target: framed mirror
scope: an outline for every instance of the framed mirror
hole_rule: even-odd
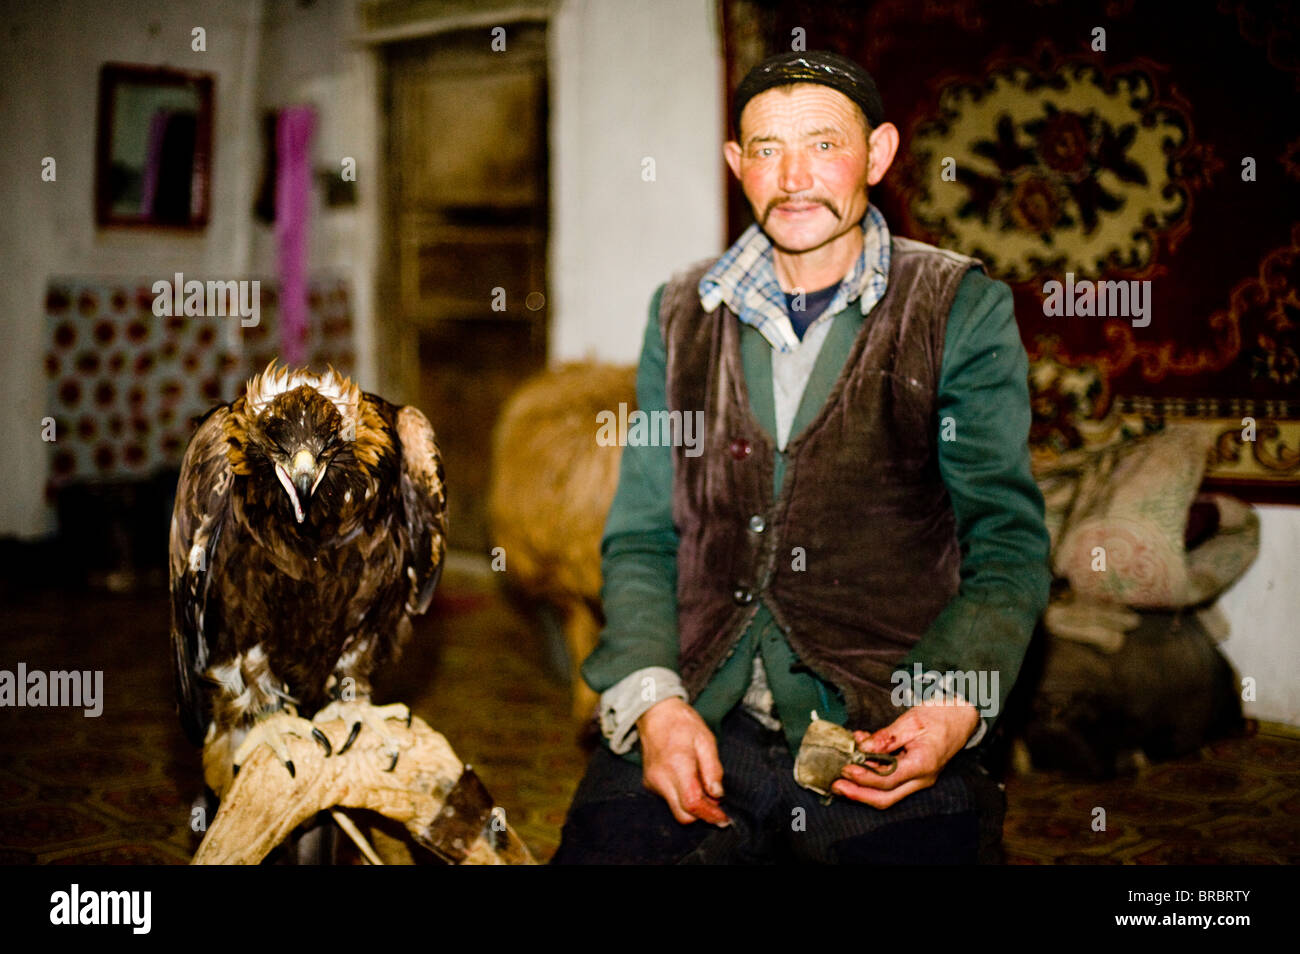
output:
[[[209,216],[213,99],[213,76],[151,66],[109,63],[101,68],[100,80],[95,197],[98,226],[134,226],[203,229]]]

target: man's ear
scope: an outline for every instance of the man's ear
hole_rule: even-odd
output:
[[[886,122],[875,128],[869,138],[869,166],[866,180],[869,186],[879,183],[892,163],[899,145],[900,137],[898,130],[892,123]]]
[[[728,165],[738,180],[740,177],[740,163],[742,155],[742,151],[738,142],[734,141],[729,141],[724,144],[724,157]]]

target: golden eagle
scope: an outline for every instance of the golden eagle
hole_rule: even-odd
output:
[[[187,734],[195,744],[204,743],[205,778],[215,793],[224,792],[238,766],[257,743],[269,744],[292,774],[282,735],[311,735],[329,752],[329,741],[307,718],[351,720],[349,747],[363,724],[385,736],[384,718],[411,718],[405,707],[370,708],[370,675],[394,655],[411,631],[411,618],[427,610],[442,569],[447,532],[443,468],[433,429],[419,409],[392,404],[359,388],[332,369],[322,375],[276,367],[274,360],[232,403],[216,407],[202,419],[184,455],[170,531],[171,624],[179,713]],[[397,746],[388,739],[392,765],[396,765]]]

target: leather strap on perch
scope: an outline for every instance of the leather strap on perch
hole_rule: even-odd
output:
[[[413,840],[452,864],[535,864],[527,847],[509,825],[472,769],[461,762],[445,739],[416,716],[409,728],[398,722],[387,722],[387,731],[400,747],[400,757],[392,772],[385,771],[391,760],[380,737],[365,727],[348,751],[327,757],[319,744],[310,738],[289,737],[285,740],[296,772],[293,777],[265,745],[253,751],[221,799],[220,808],[191,863],[196,864],[257,864],[295,828],[321,811],[336,807],[370,810],[403,824]],[[319,724],[336,754],[348,737],[351,726],[340,720]]]
[[[448,794],[442,809],[420,843],[451,863],[458,864],[462,863],[475,839],[488,828],[494,807],[486,788],[470,766],[466,765],[457,783]]]

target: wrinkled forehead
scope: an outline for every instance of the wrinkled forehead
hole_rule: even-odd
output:
[[[867,135],[867,120],[859,106],[838,90],[817,83],[793,83],[773,87],[753,97],[745,106],[740,118],[739,135],[743,144],[755,139],[772,139],[781,140],[804,137],[831,129],[850,135],[858,132]]]

